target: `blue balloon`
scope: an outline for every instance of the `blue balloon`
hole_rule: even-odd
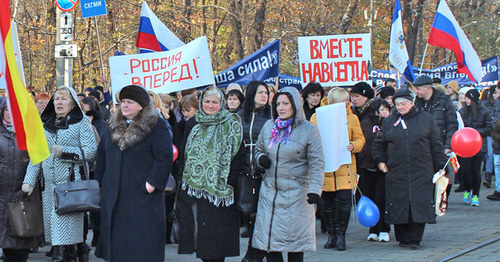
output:
[[[367,197],[365,196],[361,196],[360,200],[358,201],[357,208],[357,217],[360,224],[366,227],[371,227],[376,225],[377,224],[380,217],[380,213],[378,208],[374,202]]]

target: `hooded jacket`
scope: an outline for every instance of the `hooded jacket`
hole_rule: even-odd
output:
[[[59,215],[55,213],[54,202],[54,191],[56,184],[65,183],[69,181],[71,167],[81,165],[85,156],[85,160],[92,161],[95,157],[97,147],[91,123],[89,118],[83,114],[76,92],[71,87],[66,87],[69,91],[74,103],[74,107],[57,128],[56,125],[56,117],[54,105],[54,95],[57,91],[53,94],[41,115],[50,152],[50,156],[41,163],[34,165],[30,162],[28,166],[26,176],[23,183],[27,183],[33,186],[35,185],[40,174],[43,173],[44,183],[45,190],[42,193],[44,228],[45,232],[45,241],[49,242],[53,245],[69,245],[83,242],[83,213],[78,213],[67,215]],[[56,144],[63,148],[61,157],[56,157],[53,152],[53,148]],[[80,168],[74,168],[76,182],[81,180]]]
[[[321,196],[324,176],[324,162],[322,144],[318,129],[311,123],[307,121],[303,112],[302,98],[295,87],[286,87],[279,90],[275,95],[273,101],[273,119],[266,122],[262,129],[257,142],[256,159],[258,159],[263,155],[267,155],[271,160],[271,165],[265,172],[260,190],[257,214],[252,246],[261,250],[281,252],[299,252],[312,251],[316,250],[315,227],[315,206],[307,203],[307,193],[313,193]],[[276,102],[278,97],[284,94],[290,98],[295,113],[289,140],[287,143],[280,142],[275,144],[269,149],[269,144],[274,123],[278,115],[276,109]]]
[[[19,201],[22,194],[21,187],[26,173],[26,169],[29,161],[29,157],[27,151],[17,149],[15,134],[12,130],[8,130],[3,123],[3,114],[7,105],[5,98],[0,104],[0,248],[13,249],[24,249],[37,247],[38,242],[36,238],[16,238],[11,236],[11,231],[8,216],[7,204]],[[32,198],[37,196],[32,195]]]

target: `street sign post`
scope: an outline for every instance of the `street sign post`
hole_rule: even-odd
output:
[[[81,8],[82,18],[87,18],[102,15],[106,15],[107,13],[106,3],[105,0],[81,0],[80,4]]]

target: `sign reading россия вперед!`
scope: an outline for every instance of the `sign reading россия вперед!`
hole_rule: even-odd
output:
[[[107,13],[106,3],[105,0],[80,0],[82,18],[87,18],[102,15],[106,15]]]
[[[115,94],[125,86],[133,84],[143,86],[146,90],[150,90],[156,93],[168,93],[202,86],[211,85],[215,83],[209,50],[206,37],[204,36],[196,39],[187,44],[169,51],[137,54],[132,55],[114,56],[109,58],[111,81],[112,89]]]
[[[370,34],[346,34],[344,35],[310,36],[306,37],[298,37],[298,48],[299,62],[301,81],[304,85],[310,82],[318,82],[326,86],[351,86],[361,81],[366,82],[370,82],[371,65],[371,55]]]

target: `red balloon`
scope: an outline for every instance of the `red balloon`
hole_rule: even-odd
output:
[[[451,145],[452,149],[458,156],[465,157],[471,157],[477,154],[481,150],[482,144],[482,138],[479,132],[473,128],[467,127],[456,131],[452,137],[451,141]]]
[[[177,161],[176,160],[178,157],[178,153],[179,155],[177,147],[174,145],[173,146],[173,161]]]

